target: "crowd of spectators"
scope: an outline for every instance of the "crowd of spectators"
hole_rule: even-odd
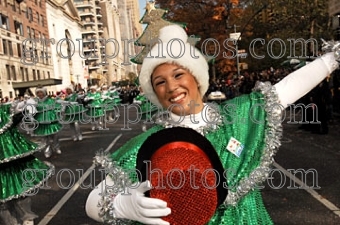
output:
[[[340,69],[336,70],[327,78],[311,91],[294,104],[302,103],[306,106],[310,106],[308,109],[304,119],[307,121],[312,121],[316,119],[313,116],[313,112],[317,107],[318,115],[318,121],[321,123],[315,124],[309,124],[301,125],[299,129],[304,129],[316,134],[328,134],[328,124],[334,120],[334,116],[340,115]],[[211,80],[209,88],[206,94],[207,97],[211,92],[221,91],[226,97],[226,99],[231,99],[237,96],[250,93],[256,82],[260,81],[264,82],[268,81],[274,85],[293,71],[287,68],[277,69],[270,68],[270,69],[257,72],[252,72],[242,71],[239,76],[235,73],[231,72],[228,74],[215,80]]]

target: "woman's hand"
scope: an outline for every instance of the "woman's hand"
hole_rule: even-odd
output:
[[[129,194],[124,194],[126,195],[119,194],[113,198],[114,213],[116,218],[138,221],[144,224],[161,225],[170,225],[169,223],[159,218],[170,214],[171,212],[170,208],[167,208],[167,203],[163,201],[158,199],[145,197],[144,193],[152,188],[149,181],[141,183],[136,189],[129,188]],[[90,194],[86,202],[86,212],[89,217],[99,222],[103,222],[103,217],[99,216],[100,209],[98,206],[98,202],[100,201],[102,193],[104,192],[103,188],[108,188],[115,184],[108,175]]]
[[[139,185],[137,189],[129,189],[130,194],[121,194],[117,195],[114,199],[114,205],[115,213],[117,218],[123,218],[138,221],[144,224],[163,225],[170,225],[170,223],[165,221],[160,218],[168,215],[171,213],[171,209],[167,207],[167,203],[162,200],[153,198],[145,197],[144,193],[152,188],[149,181],[145,181]]]

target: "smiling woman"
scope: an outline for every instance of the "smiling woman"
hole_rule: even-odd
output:
[[[86,212],[93,219],[114,224],[126,224],[135,223],[168,225],[172,224],[181,225],[194,224],[198,225],[235,224],[261,224],[268,225],[273,223],[266,210],[258,187],[270,176],[270,168],[274,161],[274,156],[279,148],[282,135],[282,109],[287,107],[304,95],[338,67],[338,62],[340,55],[339,47],[327,48],[333,50],[300,69],[289,75],[274,86],[269,83],[257,83],[252,93],[222,102],[217,109],[203,102],[202,98],[207,90],[209,83],[208,65],[204,57],[197,50],[194,58],[188,49],[192,49],[185,31],[177,25],[170,25],[162,28],[159,32],[159,38],[162,42],[155,45],[148,55],[154,56],[162,49],[165,57],[145,57],[139,77],[140,84],[147,98],[156,105],[170,110],[170,117],[130,141],[113,153],[110,157],[115,163],[105,160],[106,171],[115,171],[114,176],[108,175],[106,179],[99,184],[102,189],[98,188],[91,192],[86,202]],[[181,143],[184,134],[176,131],[177,127],[182,127],[195,130],[199,136],[208,140],[211,144],[224,170],[230,169],[234,171],[226,174],[226,184],[230,188],[222,204],[217,203],[212,197],[200,202],[194,196],[205,187],[174,190],[171,185],[165,185],[166,191],[158,190],[160,195],[151,195],[156,186],[150,186],[150,180],[143,181],[134,176],[129,176],[127,182],[127,171],[134,171],[138,162],[150,159],[152,166],[156,163],[159,174],[158,179],[165,179],[162,172],[171,169],[166,166],[170,163],[177,162],[173,169],[183,168],[187,165],[197,165],[199,161],[194,153],[192,158],[188,156],[188,152],[198,152],[196,148],[201,139],[192,135],[188,138],[191,142],[190,147]],[[201,220],[209,223],[189,223],[197,216],[189,216],[206,209],[211,202],[216,203],[216,209],[213,214]],[[150,143],[150,137],[158,134],[157,138],[151,144],[154,148],[157,142],[161,147],[147,158],[138,157],[144,143]],[[180,39],[188,51],[182,52],[181,45],[173,45],[170,53],[166,51],[168,44],[174,39]],[[176,146],[170,149],[160,143],[166,143],[170,137],[173,141],[170,145]],[[123,195],[124,189],[131,187],[131,195]],[[173,218],[182,218],[187,217],[183,220],[173,221]],[[208,159],[213,166],[217,160]],[[160,135],[164,130],[169,131],[167,135]],[[162,155],[158,154],[164,150],[168,154]],[[234,115],[241,119],[235,121]],[[151,198],[147,197],[149,189]],[[179,54],[182,57],[172,57]],[[205,117],[198,115],[204,113]]]

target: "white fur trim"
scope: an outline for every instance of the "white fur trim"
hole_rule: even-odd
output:
[[[89,89],[96,89],[97,90],[98,89],[97,85],[93,85],[89,87],[91,88]]]
[[[163,43],[159,43],[154,46],[153,47],[148,55],[150,57],[145,57],[141,69],[139,77],[140,84],[147,98],[153,103],[160,107],[162,107],[158,99],[153,90],[151,83],[151,76],[155,68],[161,64],[166,63],[175,63],[189,70],[196,79],[199,85],[200,92],[202,99],[207,90],[209,85],[209,69],[208,64],[204,56],[200,53],[198,49],[190,45],[187,41],[187,36],[183,28],[177,25],[171,25],[161,28],[159,38]],[[164,42],[162,38],[164,38]]]
[[[47,94],[47,89],[44,87],[40,87],[35,89],[35,94],[37,94],[37,92],[41,91],[45,93],[46,96]]]
[[[73,85],[70,85],[65,88],[68,89],[72,90],[73,93],[74,89]]]

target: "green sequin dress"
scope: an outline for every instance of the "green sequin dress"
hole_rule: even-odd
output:
[[[63,121],[69,123],[81,121],[84,121],[84,117],[83,113],[88,110],[84,107],[84,105],[77,102],[78,96],[78,94],[76,93],[72,93],[72,94],[65,97],[64,101],[70,102],[71,104],[64,105],[65,108],[64,113]]]
[[[139,95],[135,97],[134,102],[139,104],[140,108],[139,114],[141,114],[141,118],[143,121],[146,120],[150,120],[152,116],[156,111],[157,113],[158,108],[146,98],[144,94],[139,94]]]
[[[280,139],[282,131],[281,123],[275,123],[276,119],[280,118],[281,114],[273,111],[271,107],[278,102],[275,90],[269,84],[258,87],[258,91],[229,100],[218,106],[218,110],[213,110],[214,116],[218,115],[218,120],[200,129],[195,129],[207,138],[212,144],[220,157],[222,163],[226,172],[228,191],[228,195],[224,204],[218,208],[208,224],[213,225],[228,224],[269,225],[273,223],[265,208],[259,188],[258,188],[266,179],[276,151],[280,144]],[[168,123],[154,127],[134,138],[111,155],[112,159],[117,162],[124,170],[134,169],[136,165],[136,157],[139,149],[148,136],[157,131],[179,125]],[[244,145],[243,150],[239,157],[227,150],[228,141],[233,137]],[[137,177],[131,177],[132,181],[137,181]]]
[[[104,109],[103,100],[101,96],[101,93],[98,92],[94,93],[90,93],[92,92],[88,93],[86,97],[89,98],[93,98],[87,106],[88,110],[87,109],[86,113],[90,118],[96,118],[104,116]]]
[[[46,96],[45,98],[41,99],[36,99],[37,104],[36,107],[37,111],[35,115],[34,116],[35,122],[38,122],[37,126],[33,131],[33,136],[38,136],[42,137],[52,135],[57,133],[61,130],[63,126],[60,122],[60,111],[61,105],[56,103],[56,100]]]
[[[103,99],[104,110],[108,112],[116,110],[115,106],[116,107],[119,106],[121,102],[121,98],[120,100],[118,93],[116,91],[112,92],[108,91],[104,91],[102,95],[104,100]]]
[[[46,164],[33,156],[34,153],[40,150],[46,146],[39,145],[26,139],[18,130],[14,125],[12,120],[13,112],[11,104],[0,104],[0,203],[4,203],[11,200],[24,196],[28,193],[32,194],[36,190],[52,175],[53,166]]]

